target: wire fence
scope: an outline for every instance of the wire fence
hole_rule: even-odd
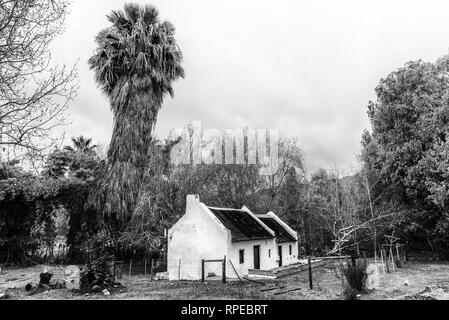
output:
[[[113,272],[116,279],[120,279],[124,276],[131,276],[146,275],[152,277],[154,277],[157,273],[166,271],[166,266],[165,262],[161,260],[151,259],[132,259],[130,260],[122,260],[113,262]]]

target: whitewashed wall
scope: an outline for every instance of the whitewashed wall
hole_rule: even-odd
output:
[[[170,280],[179,280],[179,274],[181,280],[197,280],[201,279],[201,260],[204,259],[210,260],[221,259],[227,254],[227,244],[230,233],[206,207],[199,200],[193,196],[188,196],[186,210],[186,214],[169,230],[168,237],[168,257],[167,266]],[[213,264],[207,263],[205,271],[206,275],[210,272],[215,272],[217,267],[221,270],[220,264]]]
[[[264,270],[268,270],[277,267],[276,260],[277,259],[276,244],[275,239],[268,239],[266,240],[247,241],[235,242],[229,242],[228,247],[229,257],[240,276],[247,275],[248,273],[248,269],[254,269],[254,246],[260,245],[260,269]],[[239,251],[243,249],[244,251],[244,263],[240,265],[239,256]],[[233,270],[228,270],[227,275],[231,278],[237,278]],[[271,250],[271,257],[269,257],[269,250]]]
[[[298,262],[298,247],[297,242],[288,242],[286,243],[278,244],[278,246],[282,246],[283,262],[283,266],[292,264]],[[292,248],[292,253],[290,256],[289,251],[290,253],[289,248],[291,244]],[[277,248],[276,250],[276,256],[278,253]]]
[[[200,200],[197,196],[188,195],[187,199],[186,214],[168,231],[168,257],[167,266],[170,280],[201,280],[201,260],[216,260],[226,258],[231,260],[239,275],[243,276],[248,274],[248,269],[254,269],[254,246],[260,245],[260,269],[267,270],[278,267],[278,245],[274,239],[235,242],[231,242],[231,234]],[[282,244],[283,250],[283,266],[297,262],[298,247],[296,242]],[[213,273],[220,277],[222,273],[222,267],[220,263],[205,263],[205,275]],[[227,260],[226,267],[227,278],[234,278],[238,277]],[[242,248],[245,252],[244,263],[240,265],[239,252]],[[289,245],[292,245],[292,255],[289,254]],[[268,254],[271,249],[271,255]]]

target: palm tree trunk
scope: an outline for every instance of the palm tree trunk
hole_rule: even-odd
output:
[[[108,218],[118,221],[120,225],[124,226],[130,219],[138,201],[141,186],[148,166],[154,125],[157,115],[155,111],[159,110],[160,105],[147,106],[142,103],[149,100],[146,93],[139,95],[130,93],[130,97],[124,106],[112,108],[117,111],[114,117],[114,127],[110,145],[108,151],[108,168],[106,176],[102,183],[104,187],[103,194],[105,198],[103,209],[103,215]]]

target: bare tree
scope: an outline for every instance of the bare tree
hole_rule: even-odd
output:
[[[35,159],[43,155],[44,151],[54,146],[59,139],[54,138],[51,134],[52,129],[67,123],[67,112],[68,104],[74,97],[78,88],[76,66],[69,68],[65,66],[51,67],[51,55],[49,44],[63,31],[69,3],[67,0],[1,0],[0,5],[0,159],[2,154],[6,157],[24,157],[30,159]]]

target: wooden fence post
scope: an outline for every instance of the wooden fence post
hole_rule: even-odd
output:
[[[119,271],[117,277],[117,279],[122,279],[123,271],[123,262],[121,259],[120,264]]]
[[[392,267],[392,271],[395,272],[395,266],[394,255],[392,247],[392,245],[390,245],[389,254],[391,259]]]
[[[116,280],[116,265],[115,267],[116,263],[114,258],[113,263],[113,282],[117,281]],[[0,268],[0,274],[1,272],[1,266]]]
[[[145,255],[144,262],[144,272],[146,276],[147,274],[147,259]]]
[[[234,272],[237,276],[241,283],[242,281],[242,280],[235,268],[231,260],[229,260],[230,263],[232,268],[234,271]]]
[[[384,249],[382,249],[384,257],[385,257],[385,262],[387,273],[391,272],[389,270],[389,258],[387,258],[386,250]]]
[[[308,266],[309,282],[309,288],[312,289],[313,289],[312,272],[311,258],[309,256],[308,259]]]
[[[205,261],[203,258],[201,263],[202,265],[202,281],[204,284],[205,280]]]
[[[152,257],[150,260],[150,279],[153,280],[154,260]]]
[[[131,277],[132,273],[132,258],[130,261],[129,273],[129,277]]]
[[[408,244],[408,240],[405,245],[405,256],[406,262],[409,262],[409,253]]]
[[[224,283],[226,283],[226,256],[225,254],[222,264],[222,278],[223,276],[222,281]]]
[[[381,257],[382,269],[384,275],[385,273],[385,268],[384,261],[383,252],[381,248],[380,253]]]
[[[400,263],[401,259],[399,251],[398,244],[396,244],[396,250],[397,258]]]

